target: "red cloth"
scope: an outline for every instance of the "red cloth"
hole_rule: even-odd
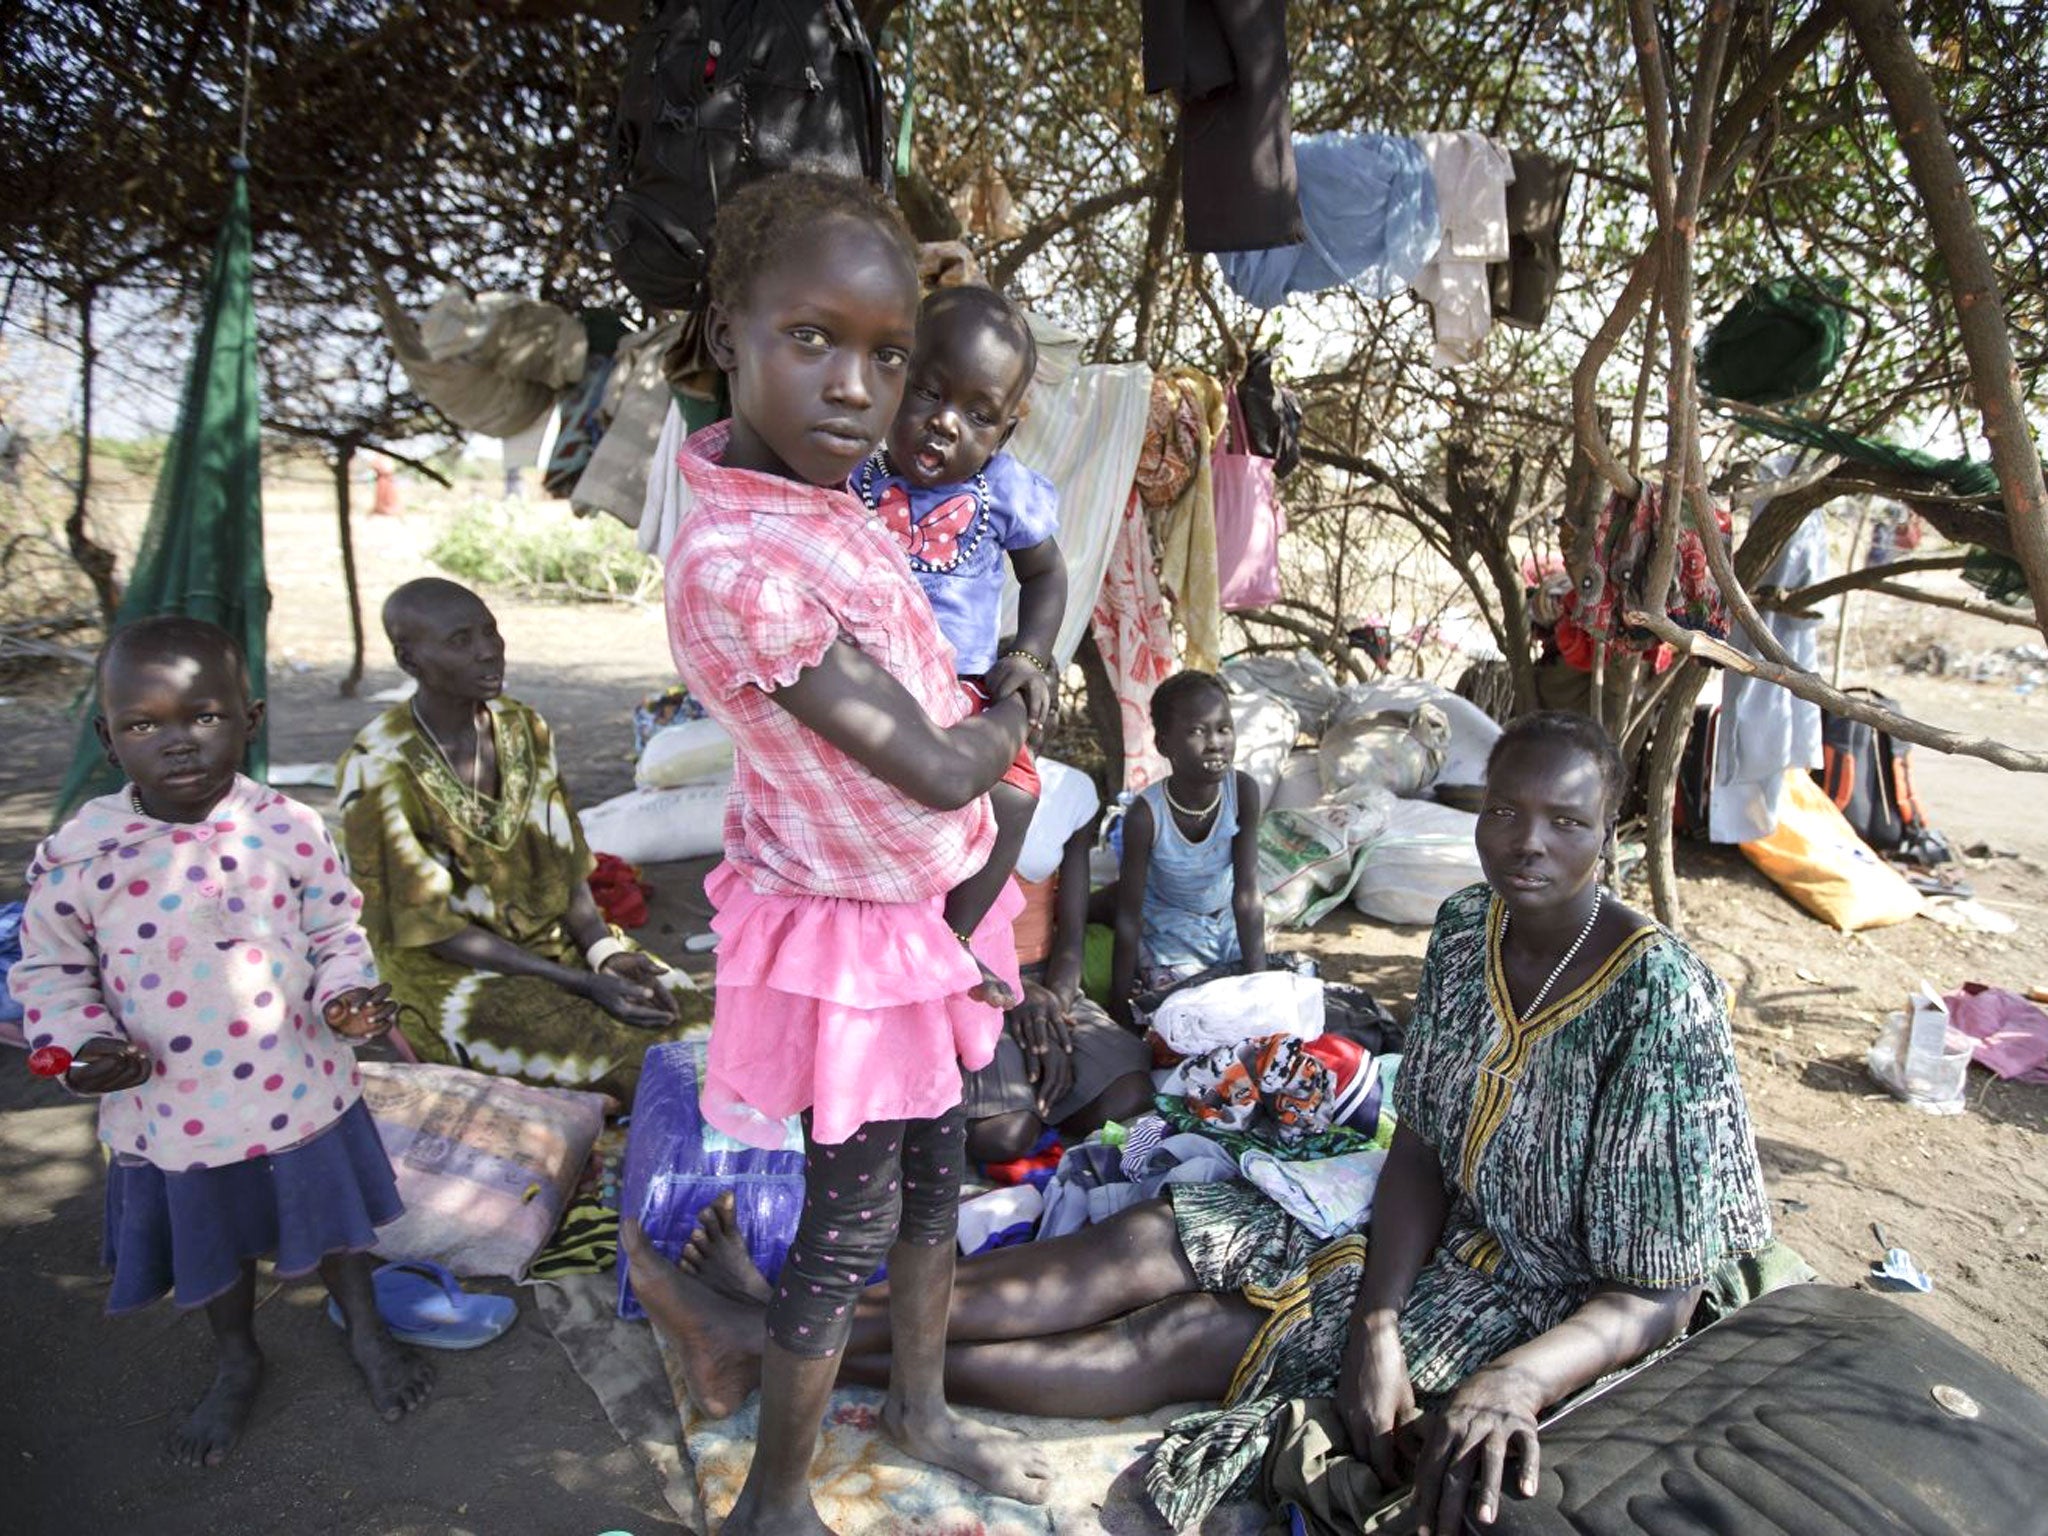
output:
[[[636,928],[644,925],[648,918],[648,900],[652,889],[641,880],[639,868],[610,853],[595,854],[596,864],[588,881],[597,905],[607,921],[623,928]]]
[[[983,1169],[991,1182],[1000,1185],[1017,1185],[1032,1183],[1041,1187],[1057,1168],[1064,1152],[1063,1144],[1056,1139],[1025,1157],[1003,1162],[986,1164]]]
[[[1036,799],[1041,796],[1042,784],[1035,765],[1035,757],[1029,745],[1020,746],[1016,756],[999,781],[1017,788]],[[978,715],[986,709],[990,697],[981,679],[961,679],[961,685],[971,703],[971,713]]]

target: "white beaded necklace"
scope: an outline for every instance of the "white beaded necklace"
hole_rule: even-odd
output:
[[[1198,821],[1205,818],[1219,807],[1223,794],[1223,785],[1219,781],[1214,798],[1205,807],[1191,807],[1180,802],[1172,794],[1169,780],[1163,786],[1164,797],[1171,808]]]
[[[1596,884],[1594,900],[1586,922],[1576,938],[1539,988],[1521,1017],[1528,1018],[1536,1014],[1551,989],[1568,968],[1590,936],[1598,917],[1604,894],[1604,889]],[[1504,949],[1508,933],[1510,914],[1503,908],[1500,929],[1500,942]]]

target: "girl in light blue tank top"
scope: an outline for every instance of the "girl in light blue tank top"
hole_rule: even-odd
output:
[[[1242,963],[1248,970],[1265,968],[1264,931],[1256,877],[1257,785],[1233,766],[1234,736],[1227,691],[1212,674],[1186,671],[1168,680],[1156,693],[1152,707],[1155,743],[1172,770],[1166,779],[1142,791],[1126,815],[1111,994],[1121,1006],[1139,984],[1151,986],[1221,964]]]
[[[1193,842],[1184,834],[1166,799],[1167,782],[1156,783],[1140,793],[1152,812],[1154,832],[1142,903],[1141,967],[1147,971],[1190,972],[1243,958],[1232,903],[1236,885],[1231,846],[1238,828],[1236,771],[1226,774],[1218,788],[1221,794],[1206,835]]]

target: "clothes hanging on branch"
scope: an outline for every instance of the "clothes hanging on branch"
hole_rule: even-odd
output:
[[[1278,545],[1285,528],[1285,515],[1277,494],[1272,460],[1250,452],[1234,391],[1226,390],[1229,424],[1210,461],[1215,489],[1216,540],[1220,602],[1230,612],[1267,607],[1281,596]]]
[[[1514,149],[1509,152],[1513,173],[1505,198],[1510,250],[1507,260],[1488,266],[1492,311],[1497,322],[1525,330],[1538,330],[1546,319],[1562,273],[1561,238],[1574,172],[1572,166],[1538,150]]]
[[[1033,332],[1041,350],[1041,369],[1028,395],[1029,408],[1007,448],[1014,457],[1052,482],[1060,497],[1060,548],[1068,570],[1069,598],[1053,648],[1055,665],[1065,667],[1089,627],[1094,596],[1100,589],[1131,492],[1143,443],[1151,395],[1152,371],[1142,363],[1077,366],[1062,374],[1060,361],[1075,356],[1068,332],[1032,315]],[[1004,633],[1015,632],[1017,585],[1013,573],[1005,576]]]
[[[1270,349],[1257,348],[1248,353],[1244,376],[1238,386],[1239,405],[1244,417],[1249,451],[1275,460],[1275,476],[1285,478],[1300,461],[1300,432],[1303,416],[1299,399],[1291,389],[1277,383],[1274,374],[1275,357]]]
[[[1591,636],[1608,640],[1610,650],[1640,654],[1659,649],[1650,632],[1625,625],[1621,614],[1629,607],[1642,605],[1641,584],[1654,549],[1662,496],[1662,486],[1646,482],[1634,503],[1616,493],[1611,495],[1595,523],[1593,548],[1570,617]],[[1688,521],[1679,529],[1673,588],[1666,609],[1675,624],[1724,640],[1730,632],[1726,605],[1708,565],[1700,531]],[[1716,506],[1717,535],[1725,541],[1733,529],[1726,510]]]
[[[571,504],[579,514],[602,510],[632,527],[639,523],[652,458],[672,396],[664,370],[664,358],[683,330],[680,319],[622,338],[598,409],[604,431],[570,493]]]
[[[1822,711],[1783,688],[1727,670],[1721,678],[1721,701],[1708,806],[1708,837],[1716,843],[1747,843],[1767,837],[1776,830],[1787,769],[1813,769],[1822,766]],[[1760,585],[1790,592],[1827,578],[1829,567],[1826,514],[1818,509],[1803,522],[1764,577]],[[1799,667],[1812,672],[1818,661],[1820,619],[1773,611],[1766,616],[1767,626]],[[1746,633],[1737,632],[1730,642],[1746,655],[1759,655]],[[1752,509],[1752,519],[1770,499],[1768,488]]]
[[[1439,229],[1436,186],[1421,146],[1411,137],[1378,133],[1324,133],[1295,139],[1304,229],[1301,243],[1218,255],[1218,266],[1228,284],[1239,297],[1263,309],[1275,308],[1291,293],[1318,292],[1344,284],[1367,299],[1387,298],[1413,282],[1437,245]]]
[[[1755,283],[1707,334],[1696,355],[1701,387],[1717,396],[1751,404],[1771,404],[1811,393],[1826,381],[1845,350],[1849,312],[1841,305],[1849,285],[1840,278],[1812,279],[1801,276]]]
[[[615,356],[593,354],[582,378],[559,402],[560,424],[542,475],[542,491],[550,497],[563,498],[570,496],[607,428],[600,411],[606,386],[615,365]]]
[[[1143,79],[1148,95],[1170,90],[1181,100],[1182,199],[1185,247],[1195,251],[1239,251],[1292,245],[1304,239],[1288,101],[1289,77],[1285,0],[1143,0]]]
[[[267,617],[270,604],[264,565],[256,324],[251,289],[251,239],[246,167],[236,161],[226,214],[208,273],[204,301],[176,426],[162,461],[145,530],[115,616],[116,629],[145,618],[177,614],[216,623],[235,638],[246,656],[253,700],[265,698]],[[52,824],[61,822],[86,799],[119,788],[121,771],[108,762],[87,708]],[[267,777],[267,722],[259,722],[244,753],[243,770],[259,782]]]
[[[448,290],[418,319],[407,313],[381,275],[372,275],[372,295],[387,338],[414,392],[465,430],[500,438],[515,437],[544,417],[556,395],[583,375],[589,341],[581,321],[556,306],[504,293],[482,293],[473,298],[459,290]]]
[[[1189,669],[1214,671],[1220,660],[1221,601],[1212,454],[1224,431],[1227,410],[1224,388],[1213,379],[1191,369],[1177,369],[1154,379],[1146,444],[1136,482],[1140,498],[1155,517],[1160,583],[1186,636],[1183,663]],[[1159,498],[1172,483],[1179,489],[1162,503]]]
[[[1414,290],[1432,306],[1435,338],[1432,362],[1439,368],[1464,367],[1477,360],[1494,322],[1487,264],[1507,260],[1511,254],[1505,195],[1515,173],[1508,152],[1474,129],[1420,134],[1416,139],[1427,159],[1435,183],[1442,236],[1433,256],[1413,281]]]
[[[1112,545],[1108,566],[1092,608],[1093,635],[1115,690],[1121,714],[1124,744],[1121,786],[1135,791],[1165,777],[1167,766],[1153,744],[1149,703],[1158,686],[1178,668],[1170,625],[1156,573],[1153,549],[1142,505],[1135,491],[1130,491]]]

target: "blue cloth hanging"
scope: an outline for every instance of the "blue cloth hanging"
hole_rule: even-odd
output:
[[[1218,253],[1216,259],[1227,283],[1237,295],[1265,310],[1278,306],[1289,294],[1317,292],[1343,285],[1370,299],[1385,299],[1411,284],[1440,242],[1441,225],[1434,179],[1422,148],[1412,137],[1375,133],[1334,132],[1296,137],[1294,150],[1306,239],[1301,244],[1255,251]]]

